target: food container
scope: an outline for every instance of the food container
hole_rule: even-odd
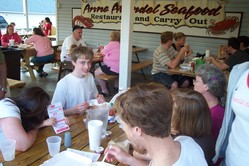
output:
[[[104,152],[104,148],[100,146],[101,147],[98,147],[95,151],[96,153],[101,154]]]

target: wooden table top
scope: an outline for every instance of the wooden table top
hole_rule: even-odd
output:
[[[35,165],[35,166],[39,165],[43,163],[50,158],[47,146],[46,139],[47,137],[51,136],[56,135],[52,127],[45,127],[39,131],[36,141],[32,147],[28,150],[25,152],[20,152],[16,151],[16,155],[14,160],[13,161],[5,162],[3,159],[2,155],[0,155],[0,162],[2,162],[5,166],[9,165],[13,166],[14,165],[27,165],[31,166]],[[84,114],[83,116],[77,115],[73,115],[69,117],[70,121],[70,130],[72,137],[72,145],[70,148],[78,150],[81,150],[91,152],[89,148],[88,132],[83,122]],[[124,136],[125,135],[122,129],[120,129],[118,123],[113,123],[115,124],[108,124],[108,129],[112,132],[111,139],[114,140]],[[57,134],[62,138],[61,149],[60,147],[60,152],[61,152],[67,149],[64,146],[64,133]],[[103,139],[101,143],[102,147],[106,148],[108,143],[110,140]],[[113,162],[112,164],[121,166],[125,166],[124,165],[117,162]],[[103,154],[102,154],[99,160],[102,160],[103,156]]]
[[[137,47],[132,47],[132,52],[134,53],[143,52],[149,50],[147,48]]]
[[[177,66],[177,67],[173,69],[169,69],[168,72],[170,74],[174,74],[186,76],[195,78],[193,77],[195,77],[195,73],[191,71],[187,70],[188,71],[182,70],[181,71],[179,66]]]

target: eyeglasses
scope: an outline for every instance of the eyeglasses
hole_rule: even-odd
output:
[[[207,82],[217,80],[219,78],[215,77],[211,77]],[[197,79],[193,79],[193,84],[195,84],[199,82],[201,82],[196,80]],[[203,83],[205,84],[204,81]]]

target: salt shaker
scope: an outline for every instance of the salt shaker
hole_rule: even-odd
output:
[[[71,142],[71,133],[69,132],[65,132],[64,137],[64,146],[66,147],[70,147],[72,143]]]

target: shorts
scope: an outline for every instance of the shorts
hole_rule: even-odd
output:
[[[178,83],[178,87],[180,87],[185,81],[186,79],[187,81],[187,77],[186,77],[179,75],[170,75],[166,73],[160,73],[162,72],[158,73],[152,75],[153,81],[155,81],[155,82],[163,84],[164,86],[170,89],[172,84],[176,81]]]
[[[111,68],[106,65],[104,65],[100,66],[100,67],[103,73],[110,75],[119,75],[119,73],[114,72],[109,69]]]

